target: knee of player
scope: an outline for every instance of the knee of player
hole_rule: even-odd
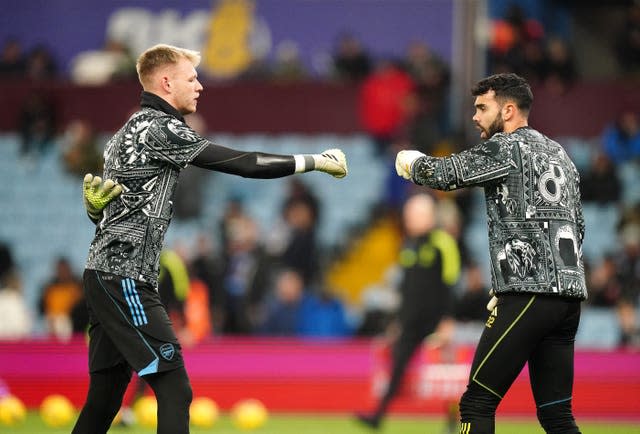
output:
[[[474,383],[471,382],[462,396],[460,402],[460,411],[462,415],[494,416],[497,408],[501,400],[496,396]]]
[[[537,416],[541,426],[544,428],[545,432],[562,433],[572,434],[575,433],[579,433],[572,411],[570,399],[565,401],[544,405],[537,408]]]

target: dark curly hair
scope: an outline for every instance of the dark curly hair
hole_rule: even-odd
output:
[[[529,84],[525,79],[514,73],[502,73],[489,76],[481,80],[472,88],[471,92],[473,96],[483,95],[492,90],[495,92],[496,99],[506,100],[510,100],[514,101],[519,109],[524,112],[528,113],[531,107],[533,100],[533,95]]]

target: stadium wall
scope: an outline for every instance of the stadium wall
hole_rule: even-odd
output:
[[[205,83],[205,95],[198,104],[198,112],[206,119],[211,131],[223,131],[236,134],[255,133],[355,133],[363,131],[358,112],[359,87],[345,84],[311,81],[298,83],[278,84],[262,82]],[[141,89],[137,82],[115,83],[99,87],[79,86],[66,82],[39,83],[7,80],[0,83],[0,131],[12,132],[18,130],[21,108],[30,95],[38,94],[54,106],[58,127],[61,131],[72,119],[88,120],[98,131],[112,132],[117,130],[132,111],[138,107]],[[534,88],[535,101],[529,124],[552,137],[574,136],[590,138],[595,137],[624,110],[640,111],[640,86],[633,82],[617,81],[578,82],[561,95],[546,87]],[[471,111],[465,120],[470,122]],[[469,111],[473,107],[469,100]]]
[[[185,349],[184,354],[195,396],[210,396],[223,409],[228,409],[241,398],[256,398],[262,400],[271,411],[301,412],[349,412],[370,407],[387,375],[387,348],[371,340],[317,341],[284,339],[228,338],[213,338],[197,346]],[[83,403],[88,382],[86,342],[82,337],[67,343],[48,341],[31,341],[0,344],[0,377],[9,389],[30,407],[36,407],[48,394],[63,393],[78,407]],[[574,407],[577,416],[593,418],[639,418],[640,411],[640,353],[622,352],[579,351],[576,355]],[[394,403],[392,410],[399,413],[441,413],[448,402],[456,401],[465,385],[473,348],[462,346],[445,351],[427,350],[414,359],[400,396]],[[499,415],[534,415],[535,411],[525,368],[499,408]]]

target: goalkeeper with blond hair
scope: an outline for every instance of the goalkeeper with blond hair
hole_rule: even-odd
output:
[[[158,434],[183,434],[189,432],[189,409],[192,393],[178,341],[157,290],[159,259],[165,234],[172,217],[172,199],[180,171],[190,164],[202,168],[252,178],[275,178],[316,170],[341,178],[347,175],[346,157],[340,149],[331,149],[318,154],[279,155],[259,152],[244,152],[217,145],[202,137],[185,123],[183,116],[195,112],[202,88],[196,69],[201,57],[198,52],[167,45],[157,45],[140,54],[136,67],[142,88],[141,107],[106,144],[104,181],[88,173],[84,181],[84,203],[90,218],[96,223],[96,232],[90,247],[83,282],[90,318],[89,368],[90,383],[86,400],[72,434],[98,434],[107,432],[119,408],[133,369],[147,382],[155,393],[158,405]]]

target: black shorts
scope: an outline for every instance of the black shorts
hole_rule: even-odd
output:
[[[94,372],[115,366],[119,364],[126,363],[141,376],[176,369],[184,365],[180,346],[165,308],[156,289],[148,284],[117,275],[86,269],[83,276],[84,289],[89,313],[89,371]]]

